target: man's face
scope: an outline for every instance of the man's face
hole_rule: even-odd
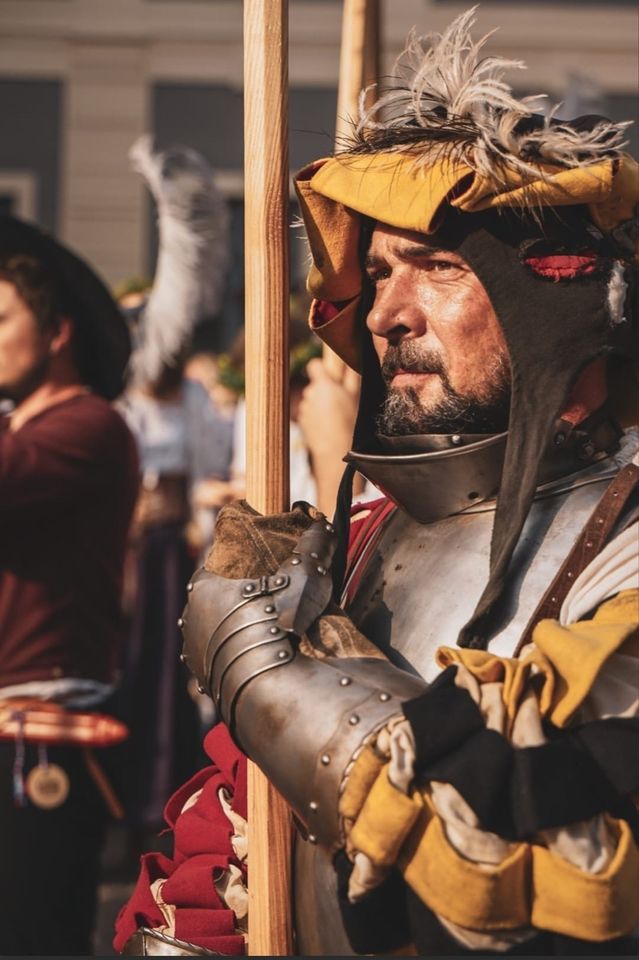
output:
[[[34,315],[11,282],[0,279],[0,398],[9,398],[18,404],[44,381],[49,364],[49,351],[51,335],[42,331]]]
[[[482,284],[459,254],[436,246],[435,238],[377,223],[364,265],[374,289],[374,302],[366,320],[379,359],[388,394],[379,422],[380,433],[390,435],[447,432],[492,432],[507,429],[510,376],[507,350],[502,330]]]

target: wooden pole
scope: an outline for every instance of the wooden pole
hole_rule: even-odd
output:
[[[288,509],[289,494],[288,311],[289,285],[288,246],[288,127],[287,0],[244,0],[245,260],[245,299],[247,444],[247,500],[265,515]],[[291,889],[291,821],[287,805],[255,765],[249,762],[248,787],[249,859],[249,951],[250,955],[283,956],[292,954]]]
[[[335,143],[335,148],[338,153],[347,141],[351,130],[351,125],[358,117],[360,91],[376,82],[379,74],[379,0],[344,0],[343,9]],[[333,378],[342,382],[346,368],[343,360],[325,345],[323,351],[324,364]],[[368,101],[373,99],[374,91],[368,94]]]
[[[336,151],[340,150],[350,131],[351,123],[357,120],[359,108],[359,99],[361,90],[376,82],[379,75],[379,0],[344,0],[343,11],[336,127]],[[368,95],[369,100],[375,96],[373,92]]]

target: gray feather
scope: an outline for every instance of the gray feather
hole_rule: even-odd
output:
[[[507,70],[525,69],[523,62],[494,56],[482,57],[482,50],[491,33],[474,42],[470,32],[475,22],[476,5],[456,18],[442,34],[409,35],[407,46],[396,62],[392,85],[369,109],[365,109],[365,91],[360,100],[360,117],[351,142],[342,145],[342,152],[361,153],[394,150],[413,155],[417,164],[429,164],[440,156],[462,161],[476,172],[501,185],[507,171],[515,171],[528,181],[545,176],[537,164],[543,163],[563,167],[583,167],[619,153],[626,144],[624,137],[628,124],[602,120],[588,130],[579,130],[554,118],[555,109],[547,117],[535,116],[536,123],[526,123],[540,108],[543,95],[517,99],[504,77]]]
[[[229,213],[227,203],[214,183],[212,171],[204,158],[192,150],[180,147],[160,152],[153,152],[151,137],[145,136],[135,142],[129,153],[132,166],[143,178],[156,202],[159,234],[158,260],[152,289],[143,311],[141,335],[131,361],[131,370],[134,383],[155,382],[164,367],[177,362],[197,322],[203,315],[215,315],[220,309],[230,257],[229,244]]]

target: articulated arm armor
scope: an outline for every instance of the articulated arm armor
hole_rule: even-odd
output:
[[[336,850],[342,843],[337,802],[349,768],[361,750],[391,718],[401,713],[401,703],[424,691],[424,682],[377,658],[311,658],[299,652],[298,641],[329,605],[332,587],[328,571],[336,544],[333,526],[320,514],[301,536],[291,556],[273,574],[252,579],[229,579],[201,569],[189,585],[189,598],[182,620],[185,661],[214,701],[220,715],[243,750],[254,760],[288,801],[308,831],[310,840]]]

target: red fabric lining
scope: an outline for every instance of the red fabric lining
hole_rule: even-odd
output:
[[[346,574],[344,580],[346,587],[346,596],[351,599],[363,572],[363,566],[353,575],[353,570],[362,557],[371,546],[375,539],[377,533],[385,523],[390,514],[396,509],[396,504],[387,497],[383,497],[363,506],[370,507],[369,512],[359,520],[351,524],[351,529],[349,533],[349,543]],[[351,511],[356,513],[359,508],[355,506]]]
[[[315,299],[312,304],[310,319],[310,327],[315,330],[328,323],[336,317],[352,300],[352,298],[342,301],[338,301],[334,302],[330,301]]]
[[[313,305],[311,325],[313,329],[317,329],[332,320],[339,312],[338,308],[331,301],[315,300]]]
[[[382,497],[370,502],[353,504],[351,508],[351,520],[349,530],[349,542],[348,547],[349,553],[353,549],[359,533],[363,526],[367,521],[372,513],[388,498]],[[358,519],[354,520],[358,513],[365,514]]]
[[[591,275],[596,272],[599,266],[599,259],[596,254],[588,252],[580,255],[551,255],[525,258],[524,263],[532,269],[537,275],[558,281],[564,279],[574,279],[578,277]]]

